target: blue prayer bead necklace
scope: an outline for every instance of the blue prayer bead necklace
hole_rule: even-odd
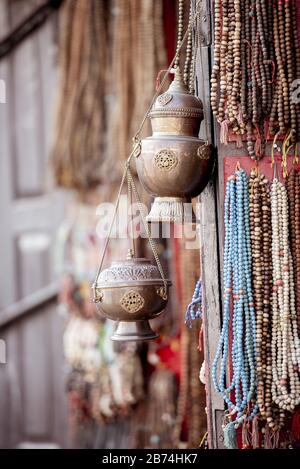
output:
[[[188,305],[185,316],[185,325],[186,323],[190,329],[192,326],[192,321],[202,317],[203,312],[202,309],[202,283],[200,279],[199,279],[196,284],[194,292],[191,303]]]
[[[230,423],[230,432],[245,422],[250,422],[258,412],[258,406],[256,400],[256,327],[254,304],[252,289],[251,252],[250,238],[248,177],[243,169],[239,169],[229,178],[226,189],[224,213],[225,236],[224,249],[224,270],[223,283],[224,291],[223,324],[215,358],[212,369],[212,376],[215,388],[221,394],[229,409],[230,416],[236,415],[235,421]],[[226,387],[227,367],[229,360],[232,373],[230,383]],[[231,353],[229,353],[230,346],[229,342],[230,324],[232,324],[232,336]],[[229,437],[225,433],[225,439]]]

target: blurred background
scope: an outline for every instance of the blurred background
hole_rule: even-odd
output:
[[[184,323],[185,313],[199,278],[199,249],[186,250],[184,239],[158,240],[158,248],[164,267],[173,283],[171,298],[166,313],[151,324],[161,337],[148,344],[125,343],[116,345],[110,340],[114,325],[97,316],[91,296],[92,285],[104,243],[96,237],[96,207],[101,203],[114,201],[122,172],[134,135],[154,93],[157,73],[168,66],[175,53],[178,6],[176,0],[74,0],[56,1],[34,0],[0,0],[0,68],[1,90],[0,119],[0,235],[1,243],[0,334],[2,354],[0,368],[0,446],[6,448],[26,447],[75,448],[153,448],[198,447],[206,435],[205,387],[198,377],[203,362],[201,321],[197,319],[190,330]],[[127,240],[111,240],[105,263],[125,257],[128,247]],[[140,256],[150,255],[147,243],[141,241],[138,246]],[[188,21],[190,1],[184,1],[184,19]],[[151,201],[140,188],[145,204]],[[147,123],[143,135],[151,134]]]

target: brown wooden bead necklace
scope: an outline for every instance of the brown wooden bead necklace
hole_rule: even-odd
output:
[[[196,14],[194,2],[191,0],[190,4],[188,24],[189,24],[189,29],[186,44],[185,56],[185,60],[183,70],[183,80],[189,89],[190,93],[194,93],[195,67],[195,55],[196,51],[195,42],[193,36],[193,29],[194,28],[190,27],[192,21],[194,21],[195,14]],[[179,53],[183,37],[184,19],[184,12],[185,8],[184,0],[178,0],[178,18],[177,46],[176,50],[177,54],[176,58],[174,62],[174,68],[179,67],[180,59],[180,55]]]
[[[269,43],[268,36],[268,28],[270,23],[266,3],[261,0],[225,0],[215,2],[215,59],[212,73],[211,102],[213,112],[221,126],[221,143],[227,143],[227,128],[234,132],[240,145],[242,135],[247,131],[247,146],[248,152],[252,159],[258,159],[263,154],[263,120],[270,112],[272,100],[273,88],[270,78],[270,64],[272,60],[272,48]],[[254,129],[257,136],[257,143],[253,139]]]
[[[296,70],[296,74],[299,78],[300,70],[300,50],[298,46],[297,48],[299,41],[298,31],[297,20],[297,13],[296,0],[292,0],[290,1],[291,7],[291,18],[292,26],[291,24],[292,37],[294,48],[295,66]]]
[[[272,355],[271,350],[272,344],[271,331],[271,324],[272,320],[271,313],[272,281],[271,205],[269,185],[269,181],[254,168],[251,172],[249,180],[250,222],[251,247],[252,255],[252,275],[255,310],[256,312],[256,350],[257,372],[257,398],[260,411],[260,419],[264,420],[274,436],[279,431],[284,421],[284,413],[283,411],[280,419],[279,411],[272,399]],[[266,434],[271,434],[267,429]]]
[[[184,82],[188,87],[190,84],[190,80],[193,67],[192,40],[192,28],[189,29],[189,30],[186,47],[186,53],[185,60],[183,78]],[[189,23],[191,22],[193,14],[192,6],[192,2],[191,1],[189,16]]]
[[[234,132],[237,144],[241,144],[241,137],[246,131],[248,155],[256,161],[263,156],[265,144],[265,121],[269,120],[269,135],[283,134],[286,141],[285,147],[290,150],[297,141],[299,135],[300,117],[300,105],[293,102],[290,88],[295,79],[300,76],[300,51],[298,43],[295,0],[276,0],[272,2],[264,0],[216,0],[215,5],[215,31],[214,62],[211,79],[211,105],[214,116],[221,125],[220,143],[228,143],[228,131]]]
[[[215,16],[214,39],[215,44],[214,47],[214,62],[211,77],[211,106],[213,113],[217,118],[218,114],[218,82],[220,74],[221,50],[221,0],[215,0]]]
[[[276,60],[278,69],[277,84],[277,92],[278,120],[279,130],[283,135],[286,131],[286,124],[288,120],[289,109],[288,102],[288,87],[286,78],[285,73],[285,48],[284,39],[280,37],[284,32],[284,19],[282,15],[282,10],[278,5],[274,7],[274,40]],[[271,127],[271,134],[273,130]]]
[[[300,76],[300,50],[298,36],[297,21],[297,17],[296,4],[295,0],[291,0],[291,12],[292,28],[291,26],[293,45],[294,45],[293,52],[294,52],[293,56],[295,63],[295,76],[299,78]],[[295,136],[295,140],[299,140],[300,117],[300,103],[295,105],[296,115],[296,125],[297,123],[296,129],[297,131]]]
[[[295,372],[299,362],[299,341],[295,328],[297,323],[292,319],[300,305],[300,175],[293,170],[289,175],[287,183],[288,200],[284,186],[275,179],[272,188],[274,193],[270,193],[268,180],[260,174],[257,167],[252,169],[249,180],[250,224],[253,293],[256,316],[256,351],[257,373],[257,399],[260,411],[259,419],[266,422],[264,433],[264,444],[265,448],[277,447],[279,443],[279,434],[286,424],[289,413],[293,413],[295,406],[299,401],[295,392],[299,385]],[[289,243],[287,239],[287,221],[288,207],[289,211],[291,256],[289,252]],[[284,301],[291,302],[288,310]],[[300,318],[298,314],[298,329],[300,326]],[[295,285],[293,278],[293,267],[294,265]],[[284,203],[289,201],[289,207]]]
[[[270,135],[279,133],[284,135],[289,148],[296,144],[299,137],[300,113],[299,105],[293,102],[291,90],[292,83],[299,77],[300,69],[300,57],[296,17],[296,5],[295,0],[276,0],[273,5],[274,37],[275,54],[277,70],[276,77],[276,97],[272,107],[270,119]]]
[[[177,40],[176,53],[176,57],[174,61],[174,68],[176,68],[179,66],[180,58],[180,54],[179,54],[182,41],[183,37],[184,17],[184,0],[178,0],[178,7],[177,28]]]
[[[249,182],[250,214],[250,225],[252,260],[252,270],[254,299],[256,314],[256,345],[258,401],[262,417],[266,416],[265,386],[266,372],[266,357],[268,352],[267,347],[271,344],[267,344],[268,328],[270,316],[270,290],[271,278],[270,261],[271,245],[269,233],[270,233],[270,202],[268,186],[264,176],[258,174],[256,168],[251,171]]]
[[[226,72],[226,57],[228,45],[228,32],[229,28],[228,13],[228,0],[222,1],[222,33],[221,37],[220,60],[220,80],[219,101],[217,117],[218,121],[221,122],[225,119],[225,106],[226,98],[227,82],[226,77],[227,79]]]

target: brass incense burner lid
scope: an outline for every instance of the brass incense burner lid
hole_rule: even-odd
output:
[[[143,258],[134,258],[129,254],[126,260],[113,261],[110,267],[102,271],[99,276],[96,287],[102,289],[106,287],[128,285],[133,285],[138,283],[140,285],[163,284],[163,281],[156,265],[153,265],[149,259]]]
[[[144,284],[156,282],[154,283],[163,282],[157,267],[151,263],[149,259],[139,258],[133,258],[131,259],[121,260],[112,262],[111,266],[101,272],[98,279],[97,286],[99,288],[103,288],[111,286],[112,284],[117,285],[140,282]]]
[[[183,117],[200,119],[200,123],[203,118],[203,106],[201,100],[189,92],[181,77],[178,67],[175,72],[175,77],[168,90],[157,98],[149,114],[150,119],[158,117]]]

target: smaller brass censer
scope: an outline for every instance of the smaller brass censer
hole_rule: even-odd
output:
[[[149,321],[161,314],[167,304],[168,298],[168,290],[171,282],[165,278],[163,270],[143,212],[143,208],[136,189],[135,184],[128,165],[126,166],[113,218],[96,278],[93,286],[94,298],[98,311],[105,317],[117,322],[117,327],[111,339],[117,341],[138,341],[155,339],[159,336],[152,330]],[[135,253],[135,247],[132,235],[132,247],[129,251],[126,259],[112,262],[111,266],[102,271],[102,266],[109,239],[119,203],[120,194],[126,177],[131,196],[133,191],[137,200],[141,216],[156,263],[156,265],[146,258],[136,258]],[[131,218],[131,226],[133,229],[133,222]]]
[[[201,100],[189,92],[182,80],[179,68],[175,68],[175,77],[168,90],[157,98],[148,115],[151,120],[153,135],[142,140],[139,149],[135,154],[138,176],[141,183],[148,193],[155,197],[151,210],[147,218],[147,222],[177,222],[181,223],[185,221],[186,203],[190,203],[192,198],[200,194],[205,187],[210,177],[212,165],[212,154],[210,145],[198,137],[201,122],[203,118],[203,108]]]

